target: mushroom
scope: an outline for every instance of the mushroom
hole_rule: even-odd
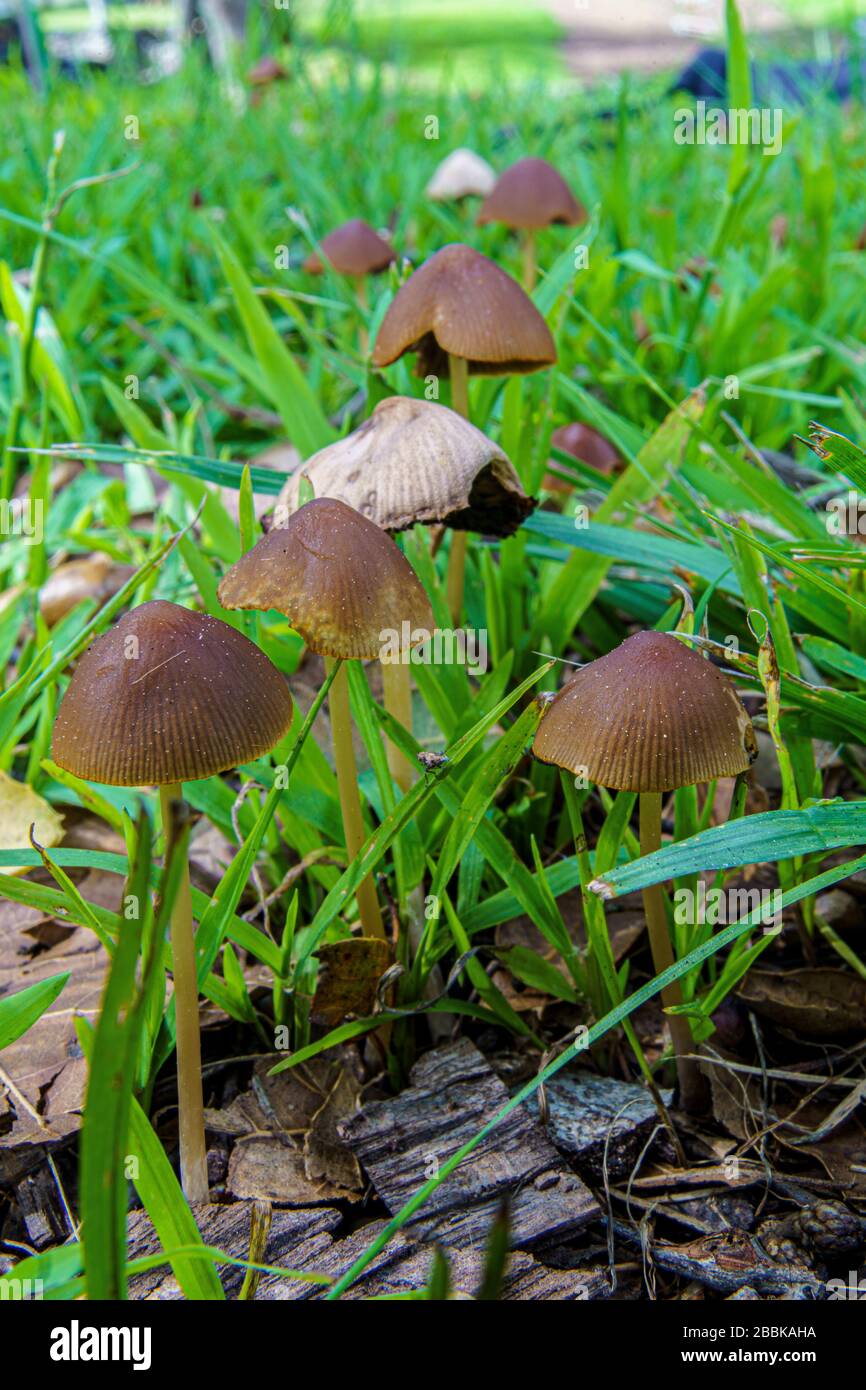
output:
[[[587,464],[607,476],[617,470],[622,463],[622,458],[613,444],[595,429],[581,422],[573,422],[556,428],[551,437],[551,446]],[[544,476],[543,485],[548,491],[571,492],[571,486],[553,472],[549,472]],[[556,467],[556,460],[551,460],[551,466]]]
[[[318,497],[304,504],[290,517],[284,529],[272,529],[227,572],[218,589],[219,601],[228,609],[272,609],[286,616],[311,650],[338,664],[329,695],[336,770],[348,856],[354,860],[365,840],[352,733],[345,660],[378,658],[382,661],[386,708],[404,727],[411,728],[410,650],[430,637],[434,619],[425,591],[402,552],[383,530],[339,500]],[[366,935],[385,936],[373,881],[369,875],[357,888],[359,913]],[[389,745],[389,764],[401,789],[408,789],[410,772],[405,758]]]
[[[387,367],[406,352],[417,352],[417,375],[450,376],[452,407],[468,419],[468,374],[505,375],[539,370],[556,362],[556,347],[544,319],[517,283],[488,258],[460,243],[443,247],[411,275],[395,296],[383,320],[374,345],[372,361],[375,368]],[[459,622],[462,607],[466,544],[466,533],[458,530],[453,537],[448,567],[448,598],[453,620]]]
[[[468,148],[461,147],[453,151],[440,162],[425,189],[427,197],[434,201],[458,201],[471,196],[485,197],[492,191],[496,183],[496,173],[485,160]]]
[[[626,639],[617,649],[580,669],[563,687],[545,712],[532,749],[537,758],[611,789],[639,792],[640,849],[642,857],[660,848],[662,793],[746,771],[758,750],[751,722],[731,683],[714,665],[671,635],[644,630]],[[687,1110],[701,1109],[705,1083],[694,1059],[691,1029],[685,1015],[668,1016],[676,1056],[682,1103]],[[642,892],[655,971],[660,973],[674,963],[661,885],[653,885]],[[683,1003],[680,985],[677,981],[661,992],[664,1004],[669,1008]]]
[[[525,493],[515,469],[499,447],[461,415],[437,403],[404,396],[390,396],[379,402],[372,414],[355,432],[315,453],[286,481],[275,506],[274,525],[281,526],[300,505],[301,476],[308,478],[316,497],[338,498],[388,532],[398,532],[419,524],[443,523],[453,528],[503,536],[513,534],[535,505]]]
[[[367,309],[366,277],[384,270],[397,259],[393,246],[362,219],[352,219],[338,227],[323,238],[318,248],[304,260],[303,269],[309,273],[320,274],[324,272],[326,263],[338,273],[352,279],[355,285],[358,303],[363,311]],[[361,332],[361,351],[364,356],[367,350],[366,329]]]
[[[284,678],[259,648],[227,623],[157,599],[135,608],[100,637],[78,662],[56,716],[51,755],[59,766],[87,781],[127,787],[158,785],[166,849],[172,833],[171,803],[182,799],[181,783],[212,776],[268,752],[290,729],[294,707]],[[184,1192],[192,1203],[208,1200],[195,948],[189,870],[185,863],[172,912],[171,931],[176,1018],[180,1159]]]
[[[254,64],[247,72],[247,81],[251,87],[264,87],[278,81],[286,80],[289,74],[286,68],[275,58],[271,55],[265,55]]]
[[[536,277],[535,231],[555,224],[576,225],[587,220],[586,211],[574,197],[566,182],[552,165],[540,158],[525,158],[512,165],[501,174],[495,186],[482,205],[477,218],[478,226],[496,221],[521,232],[523,240],[524,266],[524,286],[528,293],[534,288]]]

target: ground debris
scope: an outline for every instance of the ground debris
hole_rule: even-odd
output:
[[[520,1106],[439,1186],[406,1231],[416,1238],[436,1239],[446,1246],[482,1247],[503,1193],[511,1191],[511,1242],[518,1249],[580,1229],[598,1217],[601,1209],[593,1195],[563,1162],[551,1142],[525,1106]],[[460,1147],[506,1104],[509,1092],[477,1048],[465,1038],[426,1054],[412,1069],[410,1087],[394,1098],[370,1103],[340,1125],[338,1131],[365,1168],[379,1197],[393,1213]]]
[[[744,1231],[734,1230],[722,1233],[714,1233],[677,1246],[660,1240],[650,1240],[646,1252],[647,1258],[658,1268],[729,1295],[747,1285],[760,1295],[790,1298],[820,1298],[823,1293],[823,1282],[809,1266],[777,1263],[769,1257],[755,1237]],[[641,1246],[641,1235],[635,1228],[615,1219],[613,1225],[617,1237],[632,1245]]]

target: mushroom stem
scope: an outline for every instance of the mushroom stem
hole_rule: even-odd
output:
[[[535,231],[530,229],[523,232],[522,237],[523,273],[523,286],[527,294],[531,294],[535,287],[537,279],[536,252]]]
[[[358,787],[358,775],[353,743],[347,674],[345,664],[339,659],[329,694],[329,704],[336,771],[347,852],[350,863],[358,855],[366,839]],[[365,935],[386,938],[372,875],[368,875],[358,886],[356,892],[360,917]],[[326,663],[329,670],[336,663],[329,657]]]
[[[447,601],[453,624],[459,624],[461,618],[463,605],[465,565],[467,544],[467,532],[453,529],[447,571]],[[451,403],[454,410],[469,421],[468,386],[468,363],[466,359],[449,354],[448,358],[451,387]]]
[[[189,868],[186,860],[183,865],[171,917],[171,938],[175,1004],[180,1164],[183,1190],[189,1202],[199,1203],[208,1201],[208,1179],[205,1138],[197,975]],[[171,802],[183,798],[180,784],[168,784],[159,787],[161,816],[168,857],[172,832]]]
[[[382,662],[384,698],[385,709],[406,729],[411,733],[412,725],[411,681],[408,661]],[[409,792],[412,783],[412,767],[407,757],[395,744],[387,739],[386,748],[389,771],[403,793]]]
[[[357,303],[360,309],[359,348],[361,358],[366,359],[369,349],[369,337],[366,322],[366,314],[368,307],[368,298],[365,276],[357,276],[355,280],[357,295]]]
[[[687,1113],[702,1113],[706,1108],[706,1083],[693,1056],[694,1044],[690,1025],[686,1016],[673,1014],[667,1017],[676,1059],[681,1105]],[[642,895],[654,967],[657,975],[675,963],[670,939],[661,884],[655,884],[644,889]],[[662,797],[659,792],[641,792],[639,799],[640,852],[643,857],[661,848]],[[669,1007],[682,1004],[683,998],[680,982],[676,981],[662,989],[662,1005]]]

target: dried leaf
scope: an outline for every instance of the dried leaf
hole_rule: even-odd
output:
[[[371,1014],[374,1008],[378,983],[392,962],[391,948],[386,941],[367,937],[357,937],[321,946],[317,951],[320,968],[311,1014],[315,1022],[325,1027],[334,1027],[351,1016],[362,1017]]]
[[[29,786],[16,780],[5,773],[0,771],[0,850],[32,849],[29,835],[31,824],[34,828],[35,839],[46,848],[57,845],[63,836],[63,820],[61,815]],[[19,874],[27,872],[27,866],[16,865],[11,867],[4,867],[3,872],[9,874]]]

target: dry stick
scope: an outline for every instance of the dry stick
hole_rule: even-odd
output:
[[[527,294],[531,294],[535,287],[537,278],[535,230],[530,229],[522,232],[523,274],[523,286]]]
[[[402,648],[397,661],[382,662],[384,701],[384,707],[407,731],[412,732],[412,702],[409,663],[402,660],[404,654]],[[386,742],[387,762],[391,775],[404,794],[411,789],[414,769],[408,758],[389,738]]]
[[[447,601],[452,620],[456,626],[460,622],[463,605],[465,565],[467,542],[467,533],[463,530],[453,530],[452,535],[447,574]],[[466,359],[449,354],[448,358],[451,387],[452,408],[469,421],[468,388],[468,363]]]
[[[339,660],[329,694],[329,703],[336,772],[349,863],[357,857],[366,839],[358,787],[358,774],[352,738],[352,730],[346,666]],[[360,917],[365,935],[386,939],[372,874],[368,875],[358,886],[356,893]],[[327,658],[326,665],[329,671],[335,663],[333,658]]]
[[[696,1059],[690,1055],[695,1049],[690,1025],[686,1016],[672,1014],[667,1017],[675,1054],[682,1108],[690,1113],[703,1113],[706,1109],[708,1089],[706,1081],[700,1073]],[[675,964],[669,933],[661,883],[644,888],[642,895],[655,973],[658,974]],[[661,848],[662,797],[659,792],[641,792],[639,798],[640,853],[643,858]],[[679,980],[662,989],[662,1003],[666,1008],[684,1003]]]
[[[205,1138],[197,975],[189,867],[185,858],[171,915],[171,937],[175,1002],[180,1161],[183,1190],[189,1202],[198,1203],[208,1201],[208,1181]],[[159,788],[162,824],[166,842],[165,853],[168,862],[172,830],[171,801],[183,799],[180,784],[169,784]]]

